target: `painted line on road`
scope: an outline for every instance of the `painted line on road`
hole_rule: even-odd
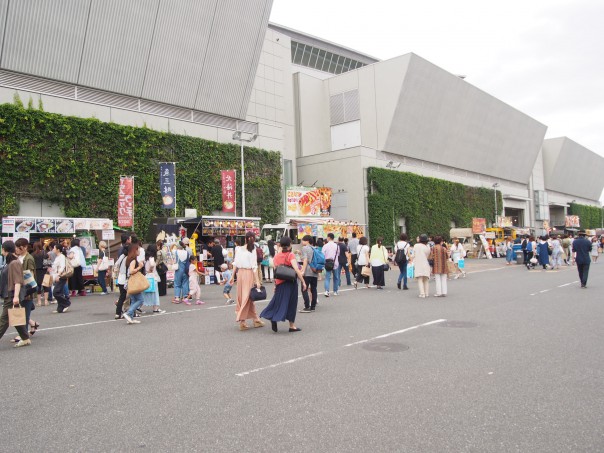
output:
[[[561,288],[578,283],[579,283],[578,279],[577,281],[575,281],[559,285],[555,288],[551,288],[538,291],[534,293],[531,293],[530,296],[534,296],[551,291],[555,290],[557,288]]]
[[[369,342],[378,339],[386,338],[391,336],[400,334],[423,327],[445,322],[447,319],[440,319],[417,325],[400,330],[381,335],[371,338],[362,340],[332,349],[332,353],[335,350],[360,344]],[[315,353],[294,358],[289,360],[276,363],[270,365],[239,373],[236,373],[236,376],[242,377],[262,371],[275,368],[311,358],[323,355],[327,353],[327,351],[320,351]]]

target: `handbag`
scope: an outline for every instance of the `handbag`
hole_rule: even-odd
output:
[[[155,279],[153,275],[148,275],[150,276],[146,276],[147,281],[148,279],[149,284],[149,288],[148,288],[142,292],[146,293],[153,293],[156,291],[157,287],[157,285]]]
[[[148,289],[150,285],[149,281],[141,272],[137,272],[129,277],[127,284],[127,295],[134,295],[139,294]]]
[[[371,268],[368,266],[363,266],[361,271],[361,275],[365,277],[370,277],[372,274]]]
[[[461,269],[465,268],[465,259],[463,258],[461,258],[459,259],[457,264],[458,264],[459,269]]]
[[[35,280],[34,276],[32,272],[28,270],[24,270],[23,273],[24,285],[26,293],[26,296],[32,295],[36,293],[37,293],[37,284]]]
[[[22,326],[26,326],[26,312],[24,307],[19,306],[18,308],[12,308],[8,309],[9,326],[13,327]]]
[[[414,277],[414,269],[415,267],[413,263],[409,264],[408,263],[407,270],[407,277],[413,279]]]
[[[69,259],[66,259],[65,262],[66,262],[64,271],[60,276],[60,278],[68,278],[72,277],[74,273],[74,269]]]
[[[105,255],[98,266],[98,271],[105,271],[109,268],[108,259]]]
[[[250,292],[250,298],[254,301],[266,300],[267,296],[266,287],[262,286],[260,288],[254,287],[253,286]]]
[[[390,267],[388,263],[384,263],[386,264],[383,264],[383,268],[384,272],[385,272],[390,270]]]
[[[45,274],[43,279],[42,286],[47,288],[52,286],[52,276],[49,274]]]
[[[275,269],[274,274],[274,278],[287,281],[294,281],[297,279],[297,275],[295,271],[291,266],[283,265],[278,265]]]
[[[163,262],[160,262],[156,267],[158,274],[165,274],[167,273],[168,269],[167,265]]]

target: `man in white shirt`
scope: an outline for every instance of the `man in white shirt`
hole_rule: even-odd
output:
[[[351,262],[353,274],[356,278],[357,268],[356,264],[358,257],[358,252],[359,240],[356,233],[352,233],[352,238],[349,240],[348,245],[351,256]]]
[[[340,282],[340,270],[338,262],[338,253],[339,249],[337,245],[334,241],[335,237],[333,233],[329,233],[327,237],[327,243],[324,245],[322,250],[324,254],[326,262],[325,275],[325,298],[330,296],[329,288],[330,290],[330,283],[332,275],[334,283],[333,286],[334,296],[338,296],[338,290]],[[333,269],[330,271],[327,270],[330,260],[333,261]]]

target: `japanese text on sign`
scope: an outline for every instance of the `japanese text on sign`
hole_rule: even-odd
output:
[[[222,188],[223,212],[235,212],[236,206],[236,183],[235,170],[222,170],[221,172]]]
[[[134,185],[134,177],[120,177],[120,180],[118,196],[118,226],[123,227],[133,227],[133,207]]]

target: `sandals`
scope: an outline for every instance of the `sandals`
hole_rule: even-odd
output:
[[[34,326],[32,326],[29,333],[31,334],[29,335],[34,335],[39,327],[40,327],[39,323],[35,322]]]

